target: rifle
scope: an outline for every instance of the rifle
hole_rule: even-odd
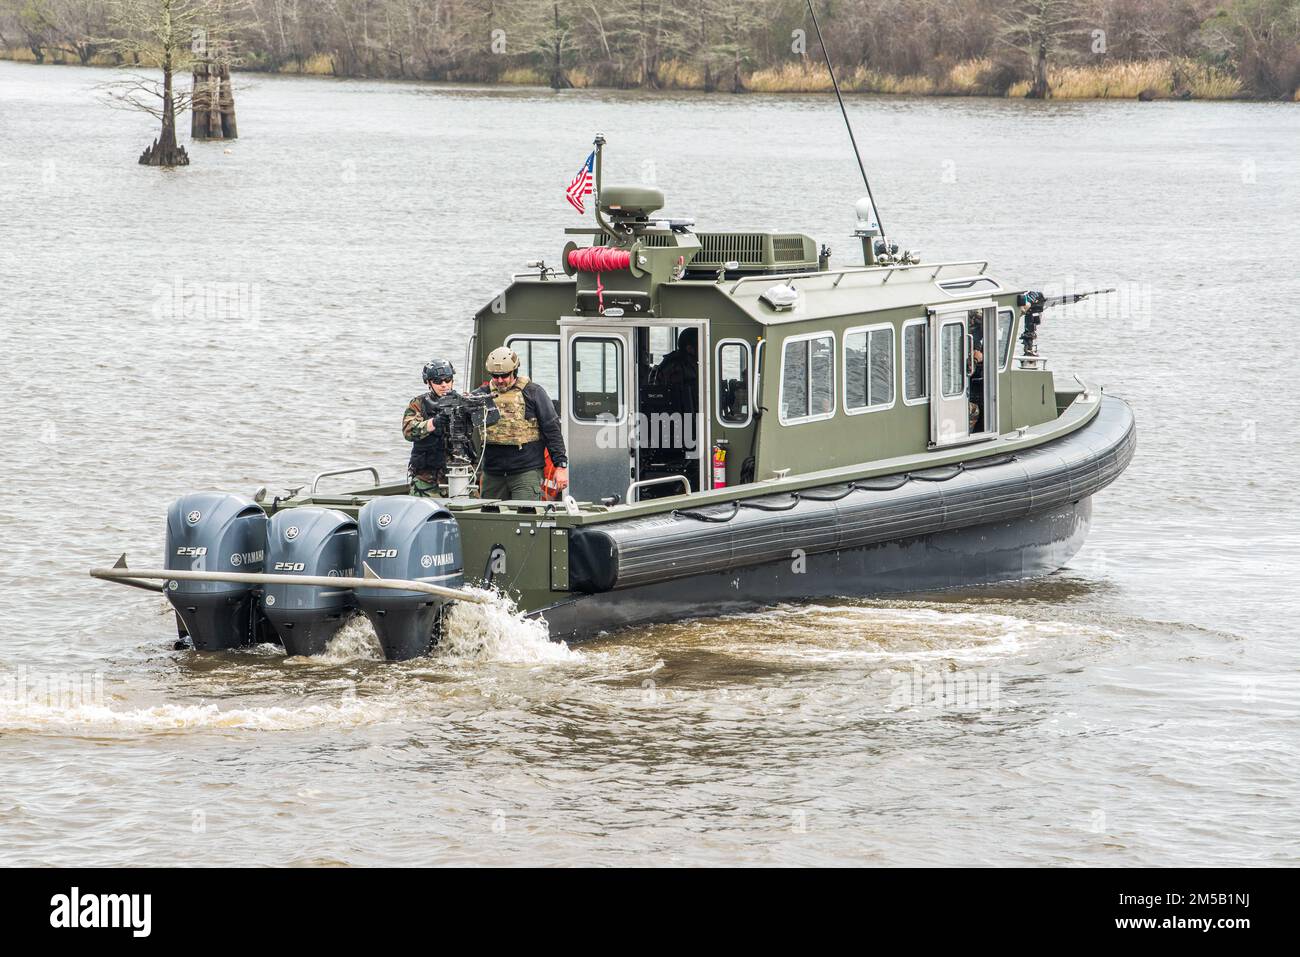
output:
[[[1026,292],[1018,297],[1018,303],[1021,312],[1025,317],[1024,329],[1021,338],[1025,356],[1037,356],[1036,347],[1037,330],[1042,320],[1042,314],[1045,309],[1061,305],[1076,303],[1090,296],[1115,292],[1115,288],[1110,288],[1053,297],[1045,297],[1041,292],[1033,291]]]
[[[477,394],[466,394],[452,391],[430,403],[425,403],[426,414],[435,419],[435,433],[442,437],[448,466],[466,465],[471,466],[477,461],[482,447],[482,430],[500,418],[491,395]]]

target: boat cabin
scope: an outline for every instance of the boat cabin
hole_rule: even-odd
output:
[[[1036,356],[1014,356],[1020,326],[1019,290],[988,274],[986,262],[878,262],[864,237],[864,266],[831,269],[828,250],[803,233],[695,231],[693,221],[660,217],[663,193],[645,187],[608,187],[598,196],[597,227],[566,230],[586,240],[565,245],[559,270],[538,261],[477,313],[466,366],[479,371],[489,351],[505,344],[520,356],[521,372],[545,387],[561,415],[570,464],[570,493],[576,500],[615,504],[736,485],[990,441],[1000,434],[1049,421],[1058,414],[1052,376]]]

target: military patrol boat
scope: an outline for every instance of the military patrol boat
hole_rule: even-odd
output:
[[[562,501],[491,500],[472,496],[477,471],[473,437],[490,412],[479,398],[438,401],[447,454],[447,495],[441,502],[407,495],[406,483],[383,485],[375,466],[328,471],[284,499],[205,493],[185,496],[169,508],[163,569],[93,568],[91,575],[166,593],[181,631],[201,651],[278,639],[291,654],[316,654],[354,613],[368,616],[388,659],[410,659],[430,650],[449,602],[487,600],[464,584],[491,585],[546,622],[554,639],[580,639],[617,626],[726,612],[779,601],[935,588],[1042,575],[1061,567],[1084,542],[1094,495],[1125,470],[1136,448],[1135,426],[1129,406],[1078,379],[1059,381],[1037,352],[1037,329],[1046,308],[1082,300],[1091,292],[1049,299],[990,275],[987,261],[925,263],[887,240],[824,43],[822,49],[868,195],[856,207],[863,266],[831,269],[829,249],[803,233],[695,231],[693,220],[663,217],[664,195],[653,187],[601,187],[603,135],[569,189],[570,203],[593,195],[595,228],[571,229],[557,270],[537,260],[476,315],[465,362],[471,377],[494,349],[513,350],[522,374],[542,385],[561,418],[571,486]],[[375,486],[342,496],[317,493],[322,477],[371,471]]]
[[[1082,546],[1095,494],[1119,476],[1135,453],[1135,422],[1127,404],[1078,379],[1056,377],[1036,348],[1042,310],[1083,296],[1047,299],[991,273],[985,261],[922,262],[884,239],[870,198],[857,206],[863,265],[832,268],[827,250],[804,233],[698,231],[691,220],[661,216],[664,195],[649,187],[601,187],[602,136],[594,149],[594,227],[572,229],[555,268],[536,260],[475,316],[465,369],[480,370],[489,351],[504,346],[519,354],[521,371],[546,389],[562,418],[572,486],[559,501],[499,501],[474,497],[474,462],[467,455],[442,500],[410,497],[405,482],[382,483],[377,466],[328,471],[284,499],[207,493],[184,496],[168,510],[165,567],[94,569],[92,575],[163,591],[176,609],[179,628],[202,651],[277,639],[292,653],[315,654],[354,613],[368,615],[389,659],[426,654],[449,601],[484,599],[465,584],[494,587],[547,624],[553,639],[577,640],[620,626],[729,612],[781,601],[930,589],[1043,575],[1058,569]],[[318,492],[321,478],[356,471],[371,472],[373,485],[343,495]]]

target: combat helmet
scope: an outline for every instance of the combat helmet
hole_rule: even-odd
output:
[[[499,375],[515,372],[519,369],[520,361],[517,353],[507,347],[500,347],[490,352],[486,360],[486,368],[489,373]]]
[[[431,358],[423,367],[423,381],[428,382],[438,379],[454,378],[454,367],[450,361],[442,358]]]

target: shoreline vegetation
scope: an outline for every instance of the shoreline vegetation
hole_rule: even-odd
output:
[[[99,0],[0,0],[0,58],[37,62],[160,68],[166,78],[176,73],[183,94],[194,63],[228,71],[491,85],[777,94],[826,92],[832,87],[806,0],[693,0],[685,6],[665,0]],[[1060,99],[1300,100],[1300,0],[810,0],[842,88],[848,93]],[[153,89],[155,104],[145,98],[147,83],[132,89],[133,108],[159,111],[167,90]]]
[[[1247,92],[1241,80],[1227,72],[1186,58],[1049,67],[1047,73],[1052,100],[1108,99],[1261,100]],[[954,64],[942,75],[897,75],[873,71],[860,66],[838,78],[843,93],[920,96],[1024,98],[1030,89],[1030,80],[1017,80],[1000,92],[993,80],[998,67],[990,58],[974,58]],[[831,92],[832,84],[821,61],[807,59],[777,67],[759,69],[746,76],[744,92],[766,94],[793,94]],[[291,60],[272,70],[235,66],[236,72],[364,79],[384,79],[340,73],[330,54],[314,54],[305,61]],[[702,72],[686,64],[670,61],[661,66],[655,90],[691,92],[710,91]],[[488,85],[549,86],[548,76],[534,67],[513,67],[492,79],[441,81]],[[107,67],[130,66],[107,54],[95,54],[84,62],[69,51],[52,50],[42,59],[45,64]],[[642,86],[596,84],[583,70],[566,70],[569,88],[637,89]],[[19,48],[0,49],[0,60],[40,63],[30,50]],[[1300,88],[1290,98],[1300,103]]]

